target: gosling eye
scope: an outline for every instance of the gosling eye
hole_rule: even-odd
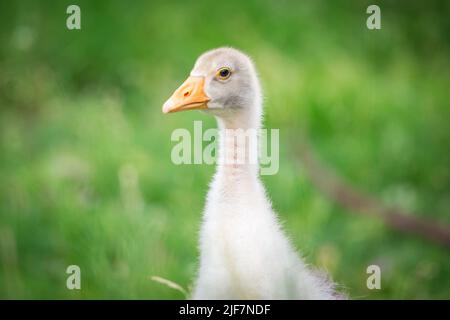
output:
[[[225,80],[229,78],[231,75],[231,69],[227,67],[223,67],[218,70],[216,74],[217,78],[221,80]]]

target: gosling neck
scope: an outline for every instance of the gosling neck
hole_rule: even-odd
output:
[[[260,123],[259,117],[254,117],[241,111],[239,114],[237,112],[228,116],[216,116],[219,130],[219,142],[217,174],[229,177],[234,177],[238,179],[244,177],[258,178],[259,172],[259,150],[258,146]]]

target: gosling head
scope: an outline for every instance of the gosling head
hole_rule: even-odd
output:
[[[162,109],[164,113],[169,113],[181,111],[199,109],[212,114],[222,119],[239,119],[248,121],[255,120],[259,122],[262,113],[261,100],[261,93],[260,86],[254,66],[249,57],[243,53],[235,49],[229,48],[219,48],[207,52],[201,55],[197,60],[188,78],[173,94],[164,104]]]

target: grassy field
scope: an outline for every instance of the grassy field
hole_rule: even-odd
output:
[[[197,56],[207,49],[227,45],[241,49],[253,57],[259,71],[265,94],[265,128],[280,128],[280,173],[262,178],[289,236],[308,262],[329,271],[353,299],[383,299],[450,298],[450,252],[444,248],[388,229],[379,221],[344,210],[324,196],[309,180],[297,155],[296,137],[305,134],[322,160],[355,187],[374,196],[387,205],[403,208],[422,216],[450,225],[450,36],[449,3],[445,1],[379,1],[382,14],[382,30],[369,31],[366,27],[368,1],[230,1],[213,2],[81,1],[82,29],[70,31],[65,27],[67,2],[40,1],[0,2],[0,298],[102,298],[181,299],[183,294],[150,280],[151,275],[165,277],[189,289],[197,264],[197,235],[207,188],[215,167],[206,165],[175,166],[170,159],[172,131],[176,128],[193,128],[193,120],[203,120],[203,127],[215,127],[215,120],[199,112],[163,115],[160,106],[188,74]],[[65,269],[72,264],[81,266],[82,290],[67,290]],[[371,263],[382,266],[382,290],[368,290],[366,269]]]

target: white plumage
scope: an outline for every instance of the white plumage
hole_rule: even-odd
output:
[[[200,234],[200,264],[192,295],[193,299],[334,299],[342,297],[335,292],[333,284],[307,267],[298,255],[282,230],[258,175],[258,166],[247,161],[243,164],[219,163],[208,193]],[[224,134],[226,129],[255,129],[252,134],[256,135],[261,123],[262,113],[262,96],[259,82],[253,63],[246,55],[232,48],[220,48],[205,53],[199,57],[188,79],[163,106],[163,112],[172,112],[189,109],[203,109],[217,118],[220,134],[219,156],[225,154],[234,155],[243,150],[255,152],[256,145],[251,146],[243,141]]]

